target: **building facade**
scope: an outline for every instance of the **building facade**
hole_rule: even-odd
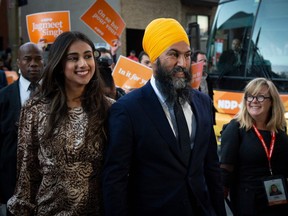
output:
[[[150,21],[159,17],[168,17],[177,19],[182,24],[184,28],[187,28],[189,23],[196,22],[200,25],[201,41],[200,48],[205,50],[206,46],[207,34],[209,34],[209,28],[212,23],[219,0],[144,0],[106,0],[121,16],[126,23],[126,27],[121,36],[121,41],[122,45],[118,53],[126,56],[133,48],[138,55],[142,48],[142,39],[145,28]],[[82,1],[76,0],[72,0],[68,1],[64,0],[53,1],[49,0],[27,0],[28,3],[18,8],[17,4],[19,0],[1,0],[0,7],[1,18],[0,27],[0,51],[9,47],[16,51],[20,43],[30,41],[26,29],[26,15],[42,12],[68,10],[70,11],[71,26],[71,30],[76,30],[81,31],[88,35],[95,43],[104,42],[101,38],[85,24],[79,18],[96,0],[86,0]]]

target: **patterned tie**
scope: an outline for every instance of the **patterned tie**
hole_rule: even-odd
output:
[[[177,124],[178,132],[178,140],[180,147],[182,153],[184,158],[188,165],[189,161],[191,152],[191,143],[188,126],[187,124],[183,110],[178,100],[176,101],[174,105],[174,112]]]
[[[30,90],[30,98],[34,96],[36,88],[37,88],[38,84],[36,83],[30,83],[30,84],[28,88],[29,92]]]

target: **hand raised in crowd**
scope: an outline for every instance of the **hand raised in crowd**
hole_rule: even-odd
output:
[[[116,39],[112,41],[113,45],[112,47],[111,45],[111,50],[112,56],[115,55],[116,55],[117,51],[121,46],[121,41],[118,39]]]

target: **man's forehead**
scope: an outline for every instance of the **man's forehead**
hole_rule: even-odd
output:
[[[198,56],[199,61],[200,60],[205,59],[206,61],[206,58],[207,60],[206,55],[199,53]]]
[[[42,56],[42,52],[39,48],[38,50],[38,47],[30,46],[31,47],[26,47],[20,50],[19,55],[23,57],[26,56]]]
[[[184,42],[178,42],[180,43],[176,43],[167,48],[166,52],[167,50],[167,52],[170,51],[175,51],[184,53],[189,52],[191,52],[191,49],[189,45]]]
[[[101,57],[105,57],[112,58],[110,54],[108,53],[103,53],[102,51],[101,56]]]
[[[42,56],[40,52],[29,52],[25,53],[21,53],[23,54],[20,56],[25,57],[33,57]]]

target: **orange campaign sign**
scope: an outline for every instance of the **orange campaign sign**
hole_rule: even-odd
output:
[[[17,72],[15,71],[5,71],[5,73],[8,84],[10,84],[17,80],[18,80],[19,76]]]
[[[201,82],[203,70],[203,66],[204,64],[203,62],[199,62],[191,65],[192,80],[191,82],[192,88],[196,89],[200,89],[199,88]]]
[[[130,59],[126,57],[120,55],[112,74],[113,77],[115,82],[115,85],[122,88],[127,91],[129,91],[133,89],[141,87],[146,84],[149,79],[151,78],[152,74],[152,69],[144,65]]]
[[[81,16],[81,20],[86,24],[105,41],[111,46],[113,46],[114,41],[119,39],[126,25],[124,21],[118,13],[104,0],[98,0]]]
[[[229,114],[234,115],[239,111],[242,98],[243,98],[243,92],[231,92],[214,90],[213,92],[214,92],[213,98],[214,100],[214,105],[218,112],[221,113]]]
[[[70,31],[70,12],[68,11],[54,11],[52,12],[45,12],[37,13],[29,15],[26,16],[27,29],[29,38],[31,42],[33,42],[37,44],[40,40],[40,39],[45,41],[46,43],[50,43],[50,44],[54,42],[57,36],[64,32],[69,31]]]

